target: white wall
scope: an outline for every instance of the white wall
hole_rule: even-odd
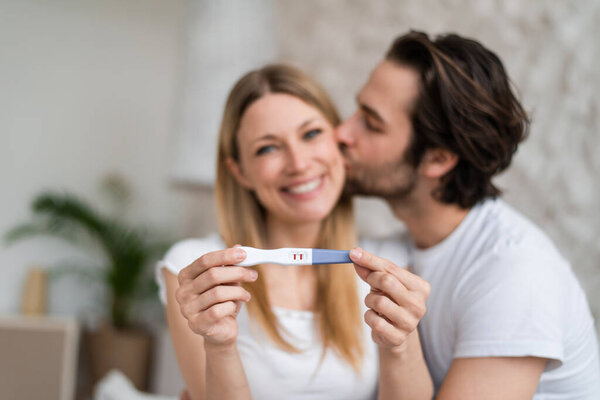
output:
[[[182,57],[186,2],[153,0],[63,1],[28,0],[20,1],[0,0],[0,179],[1,183],[0,232],[28,218],[31,199],[42,189],[61,189],[74,192],[93,202],[98,203],[98,182],[107,173],[122,173],[132,184],[137,197],[128,220],[158,227],[168,235],[180,237],[213,224],[211,213],[203,214],[204,221],[199,221],[193,208],[201,208],[206,203],[210,209],[210,193],[190,193],[172,190],[168,181],[176,122],[174,117]],[[57,241],[34,240],[7,247],[0,245],[0,313],[16,312],[19,308],[20,294],[25,271],[32,264],[48,265],[73,254],[69,247]],[[97,293],[89,293],[88,288],[73,280],[67,279],[53,285],[50,301],[51,312],[71,314],[98,308]]]

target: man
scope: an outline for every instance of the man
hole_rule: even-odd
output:
[[[477,42],[454,35],[441,36],[432,42],[424,33],[410,32],[396,40],[357,96],[358,111],[338,128],[337,134],[347,161],[348,177],[347,188],[350,193],[377,196],[385,199],[395,214],[407,226],[407,236],[398,241],[398,246],[406,246],[412,271],[430,283],[431,287],[425,314],[418,329],[425,357],[438,399],[600,399],[600,371],[594,325],[585,296],[568,264],[543,232],[497,197],[501,192],[491,181],[494,176],[508,167],[519,143],[526,137],[529,123],[525,112],[511,91],[508,77],[499,58]]]

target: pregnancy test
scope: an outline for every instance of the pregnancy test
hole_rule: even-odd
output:
[[[327,264],[352,263],[349,255],[349,251],[343,250],[318,249],[306,248],[290,248],[268,249],[260,249],[244,246],[239,247],[244,250],[247,255],[244,261],[235,264],[239,266],[250,266],[269,263],[273,264],[290,265],[310,265]]]

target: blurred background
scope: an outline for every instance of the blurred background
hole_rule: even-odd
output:
[[[354,96],[394,38],[412,28],[433,34],[453,32],[477,39],[500,56],[533,120],[530,138],[520,147],[511,168],[498,179],[507,200],[545,230],[568,259],[585,290],[597,321],[600,310],[600,214],[596,208],[600,197],[600,99],[600,46],[600,3],[594,0],[521,2],[516,0],[379,0],[375,1],[209,0],[0,0],[0,234],[12,232],[16,239],[0,244],[0,301],[1,329],[24,329],[21,314],[43,314],[38,325],[57,320],[58,331],[100,332],[104,321],[118,327],[110,294],[117,290],[116,279],[98,271],[119,271],[119,258],[134,257],[129,250],[111,247],[123,235],[132,240],[140,266],[139,281],[151,278],[153,263],[164,247],[184,237],[202,236],[216,230],[212,185],[215,139],[226,92],[242,73],[270,61],[283,61],[299,66],[326,86],[345,118],[354,111]],[[160,306],[148,286],[130,286],[135,296],[124,293],[131,317],[126,327],[151,332],[149,348],[138,390],[176,396],[182,386]],[[64,374],[77,373],[71,384],[80,398],[90,397],[94,371],[87,366],[92,353],[80,350],[99,339],[109,354],[105,339],[66,334],[73,350],[60,354],[71,361]],[[361,235],[384,235],[402,229],[382,203],[369,199],[358,199],[357,216]],[[7,352],[10,341],[0,334],[0,353]],[[37,230],[51,231],[51,235],[30,237]],[[0,388],[7,379],[0,366]],[[85,219],[80,206],[96,220]],[[37,198],[37,213],[30,207]],[[148,296],[136,296],[148,288]],[[87,243],[77,242],[83,234]]]

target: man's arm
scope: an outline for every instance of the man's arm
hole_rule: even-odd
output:
[[[436,400],[458,400],[531,399],[536,391],[541,375],[547,363],[547,359],[534,357],[487,357],[483,358],[458,358],[453,361],[437,395]]]

